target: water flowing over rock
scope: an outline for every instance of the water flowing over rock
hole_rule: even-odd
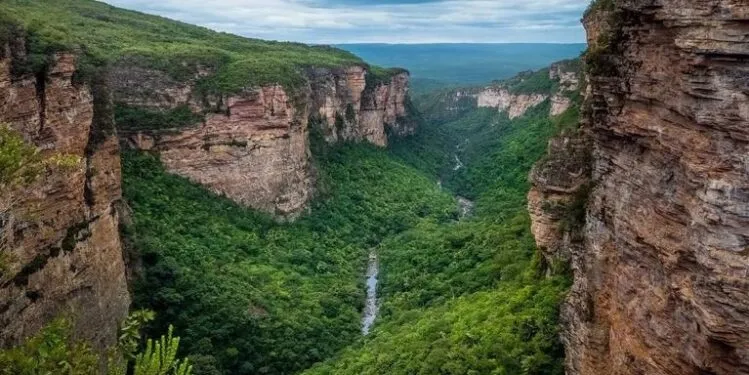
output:
[[[561,312],[568,374],[749,374],[749,282],[746,277],[749,266],[749,175],[746,160],[749,137],[749,98],[746,93],[749,53],[746,22],[749,17],[749,4],[743,1],[615,0],[610,10],[602,6],[585,18],[590,47],[587,57],[589,88],[581,133],[550,147],[550,155],[534,169],[529,204],[537,243],[551,264],[561,258],[570,260],[575,282]],[[580,187],[587,185],[582,147],[588,141],[589,162],[591,188],[582,227],[563,226],[562,216],[542,209],[587,196]]]
[[[117,209],[120,199],[120,169],[119,148],[111,117],[111,100],[101,87],[72,83],[76,69],[76,57],[69,54],[55,54],[46,74],[14,73],[13,64],[25,61],[26,55],[23,38],[19,37],[0,49],[0,123],[5,123],[21,134],[26,141],[38,147],[44,157],[62,156],[77,162],[67,166],[48,166],[39,178],[28,186],[0,193],[0,250],[6,263],[0,278],[0,346],[16,345],[53,319],[66,313],[74,323],[74,337],[91,342],[95,348],[103,349],[115,343],[118,325],[128,312],[129,298],[125,277],[125,267],[119,235]]]

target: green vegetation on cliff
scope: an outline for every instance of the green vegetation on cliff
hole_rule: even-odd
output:
[[[348,52],[328,46],[310,46],[300,43],[276,42],[245,38],[138,12],[125,10],[92,0],[5,0],[0,3],[0,41],[20,33],[14,25],[21,26],[28,34],[28,44],[30,56],[28,70],[44,69],[51,53],[59,51],[75,51],[82,54],[84,69],[125,60],[127,64],[152,68],[166,72],[177,81],[198,79],[198,87],[208,93],[227,93],[236,92],[244,88],[277,83],[293,89],[305,82],[300,70],[307,66],[328,67],[340,67],[354,65],[366,65],[361,59]],[[211,72],[206,77],[198,73]],[[384,68],[380,73],[389,74]]]
[[[321,196],[315,201],[309,214],[296,222],[280,224],[263,215],[241,207],[177,176],[167,174],[157,159],[146,154],[126,153],[124,161],[125,197],[133,209],[133,224],[126,228],[126,234],[143,259],[143,279],[136,287],[136,304],[159,312],[154,329],[161,332],[171,322],[184,338],[184,353],[190,357],[197,374],[294,374],[310,367],[308,374],[518,373],[531,374],[562,374],[562,348],[557,337],[557,307],[566,291],[568,281],[564,275],[542,276],[526,211],[527,175],[533,163],[543,154],[548,138],[574,120],[576,107],[556,118],[548,119],[548,101],[515,121],[492,109],[469,109],[459,118],[427,124],[413,137],[393,141],[391,151],[360,144],[326,147],[313,139]],[[362,338],[359,323],[364,302],[363,278],[368,252],[374,248],[379,253],[381,265],[379,294],[383,305],[371,335]],[[477,200],[475,216],[460,220],[451,191]],[[455,170],[455,155],[466,165]]]
[[[542,275],[546,272],[535,258],[535,245],[529,229],[530,221],[526,211],[527,177],[531,167],[544,153],[548,138],[575,124],[578,110],[576,105],[560,116],[549,118],[548,100],[514,121],[494,109],[466,108],[464,113],[426,124],[412,137],[394,142],[390,153],[436,179],[440,179],[444,187],[460,195],[475,199],[475,216],[453,223],[422,222],[416,227],[382,242],[378,248],[381,260],[381,315],[371,335],[348,347],[334,358],[307,371],[305,375],[407,374],[563,374],[563,349],[559,341],[557,324],[558,308],[570,282],[565,274]],[[536,92],[547,93],[555,87],[546,72],[533,74]],[[455,155],[464,164],[457,169]]]

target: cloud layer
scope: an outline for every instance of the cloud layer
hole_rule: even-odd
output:
[[[579,20],[588,0],[353,0],[159,0],[105,0],[113,5],[159,15],[249,37],[317,43],[344,43],[367,42],[402,43],[464,42],[584,42],[584,34]]]

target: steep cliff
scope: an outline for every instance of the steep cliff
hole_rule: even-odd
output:
[[[118,229],[117,206],[120,201],[120,166],[118,142],[111,119],[110,100],[100,86],[74,83],[73,77],[76,73],[76,56],[63,53],[53,54],[46,69],[33,72],[26,69],[30,63],[26,51],[26,41],[22,32],[15,28],[12,37],[4,41],[0,50],[0,122],[8,125],[40,150],[42,157],[60,162],[48,163],[37,179],[29,185],[3,189],[0,193],[0,254],[3,262],[0,277],[0,346],[16,344],[39,329],[52,319],[64,314],[73,317],[75,337],[88,340],[97,348],[104,348],[115,342],[118,323],[127,315],[129,303],[124,264]]]
[[[289,217],[298,214],[305,206],[312,193],[313,184],[310,166],[307,133],[307,110],[305,106],[295,106],[284,88],[276,85],[247,91],[225,98],[223,113],[208,113],[200,123],[182,128],[122,131],[122,137],[127,139],[129,145],[139,149],[158,152],[162,162],[170,172],[186,177],[242,204],[280,216]],[[184,103],[169,95],[171,102],[178,106],[186,104],[192,98],[186,94]],[[117,99],[133,101],[131,96],[121,96]]]
[[[537,242],[552,263],[560,257],[570,260],[575,282],[562,310],[568,374],[749,374],[749,287],[747,280],[749,235],[748,178],[746,163],[749,113],[746,76],[749,53],[746,22],[749,17],[749,5],[742,1],[617,0],[596,2],[584,19],[589,41],[586,63],[590,82],[582,128],[571,145],[592,142],[590,162],[578,168],[576,153],[586,147],[559,147],[553,143],[548,158],[537,165],[529,201]],[[561,200],[572,202],[577,195],[587,206],[583,225],[566,229],[558,217],[537,208]],[[584,170],[590,169],[590,196],[577,187],[588,186]],[[543,173],[557,163],[559,176]]]
[[[322,68],[310,69],[307,74],[310,82],[311,104],[311,115],[320,118],[319,125],[327,142],[332,143],[340,141],[368,141],[379,146],[385,146],[387,142],[387,131],[402,135],[412,133],[414,129],[405,124],[401,119],[407,115],[406,108],[408,89],[408,73],[400,70],[385,73],[385,77],[376,77],[376,73],[363,66],[354,66],[343,69],[330,69]]]
[[[293,217],[302,213],[313,192],[314,176],[310,161],[308,121],[312,119],[328,142],[365,140],[381,146],[387,144],[387,134],[406,134],[414,131],[406,112],[408,73],[402,70],[371,67],[354,54],[331,47],[244,38],[141,13],[135,13],[90,0],[61,1],[45,0],[33,1],[10,0],[2,3],[2,15],[33,26],[39,38],[33,40],[34,55],[40,57],[52,50],[77,51],[86,68],[108,66],[108,84],[114,96],[116,123],[126,144],[150,150],[160,155],[169,170],[199,183],[244,205],[268,212],[278,217]]]
[[[548,99],[547,95],[538,93],[520,94],[513,94],[505,88],[501,87],[490,87],[480,91],[477,95],[477,106],[495,108],[501,111],[507,112],[510,119],[514,119],[523,115],[529,109],[539,104]]]
[[[120,132],[129,145],[143,150],[156,151],[169,171],[193,180],[244,205],[285,218],[292,218],[300,214],[313,194],[314,184],[308,137],[310,123],[318,127],[326,142],[367,141],[379,146],[387,145],[387,132],[402,135],[414,131],[410,123],[405,122],[408,85],[408,72],[396,71],[380,80],[370,79],[368,68],[360,64],[344,68],[308,68],[305,73],[305,85],[297,89],[275,85],[267,85],[233,94],[208,96],[198,90],[197,81],[208,72],[198,72],[192,82],[177,82],[163,72],[120,65],[110,74],[110,86],[115,91],[115,102],[131,111],[148,111],[142,117],[183,110],[193,117],[193,124],[163,129],[144,127],[138,120],[124,119]]]

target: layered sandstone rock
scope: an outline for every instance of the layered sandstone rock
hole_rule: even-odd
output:
[[[566,95],[558,93],[551,97],[551,101],[550,116],[557,116],[563,113],[568,109],[569,109],[572,104],[572,99]]]
[[[353,66],[343,69],[326,69],[322,68],[312,69],[308,72],[310,83],[311,105],[311,114],[316,115],[322,120],[319,125],[327,142],[332,143],[340,141],[367,141],[379,146],[387,146],[387,130],[397,135],[413,134],[414,128],[403,119],[407,114],[406,107],[408,91],[408,73],[404,72],[394,74],[384,82],[367,82],[368,71],[363,66]]]
[[[366,69],[361,66],[354,66],[343,69],[336,69],[318,68],[310,69],[307,75],[310,77],[312,114],[319,116],[321,121],[319,125],[327,142],[334,143],[340,140],[360,139],[369,139],[374,142],[382,142],[382,135],[371,134],[371,129],[361,129],[356,126],[361,113],[362,96],[366,86]]]
[[[116,342],[117,325],[127,314],[129,301],[115,205],[120,201],[120,165],[118,143],[112,124],[106,93],[97,91],[95,96],[87,85],[75,85],[73,81],[77,59],[71,54],[56,54],[46,74],[13,74],[12,66],[26,58],[23,38],[12,41],[0,51],[0,123],[6,123],[39,148],[44,158],[58,158],[65,163],[51,163],[37,180],[29,185],[0,193],[0,247],[3,263],[0,287],[0,346],[17,344],[56,317],[67,316],[72,318],[75,337],[89,341],[97,348],[104,348]]]
[[[530,174],[531,188],[528,195],[528,208],[532,221],[531,229],[539,249],[550,263],[569,260],[570,247],[579,245],[579,235],[583,221],[584,208],[590,175],[590,144],[588,135],[583,132],[564,134],[551,140],[548,146],[547,155],[535,165]]]
[[[512,94],[508,89],[501,87],[490,87],[483,90],[477,94],[477,105],[479,108],[483,107],[496,108],[500,111],[506,111],[510,119],[514,119],[521,116],[531,108],[543,102],[548,99],[548,95],[544,94]]]
[[[565,92],[571,92],[579,89],[581,84],[580,67],[580,60],[565,60],[567,61],[562,61],[552,64],[549,69],[549,77],[551,80],[559,82],[560,91]]]
[[[413,132],[412,124],[405,122],[408,87],[408,72],[393,74],[387,81],[367,83],[367,69],[361,65],[342,68],[311,68],[306,71],[308,86],[295,93],[286,92],[281,86],[267,86],[224,97],[205,97],[195,92],[195,81],[209,72],[200,70],[193,81],[181,84],[163,73],[120,63],[113,69],[109,80],[119,104],[154,110],[166,110],[186,105],[195,112],[208,111],[203,123],[179,129],[122,132],[130,145],[140,149],[156,151],[169,171],[197,182],[243,205],[270,213],[279,218],[293,218],[303,212],[314,191],[313,171],[310,160],[308,119],[312,118],[327,142],[367,141],[380,146],[387,145],[387,134],[404,135]]]
[[[551,65],[549,71],[549,78],[554,81],[557,81],[559,85],[557,92],[551,98],[551,103],[550,116],[557,116],[565,112],[574,103],[569,95],[581,89],[581,79],[580,64],[579,60],[566,60]]]
[[[550,92],[520,93],[513,92],[512,88],[504,84],[486,87],[474,94],[477,107],[495,108],[502,112],[506,112],[511,120],[522,116],[530,109],[548,100],[552,101],[549,116],[557,116],[563,113],[573,105],[572,95],[580,89],[581,82],[578,59],[553,63],[549,70],[549,79],[558,83],[557,87]]]
[[[749,175],[745,156],[749,150],[749,97],[747,93],[749,42],[746,37],[749,4],[742,1],[617,0],[613,10],[590,14],[585,20],[589,36],[588,70],[592,72],[585,121],[593,139],[592,182],[594,187],[587,203],[587,216],[580,246],[565,246],[563,238],[548,235],[554,222],[534,214],[534,225],[541,247],[562,247],[574,271],[574,285],[562,310],[568,374],[749,374],[749,282],[746,277],[749,266]],[[535,194],[559,183],[553,181],[536,180]]]
[[[167,170],[204,185],[217,193],[225,195],[236,202],[286,218],[294,217],[302,211],[312,193],[313,185],[310,168],[307,132],[307,112],[296,108],[283,88],[279,86],[270,86],[229,97],[226,101],[226,114],[208,114],[205,123],[179,130],[135,132],[126,135],[131,145],[144,150],[157,151]]]

